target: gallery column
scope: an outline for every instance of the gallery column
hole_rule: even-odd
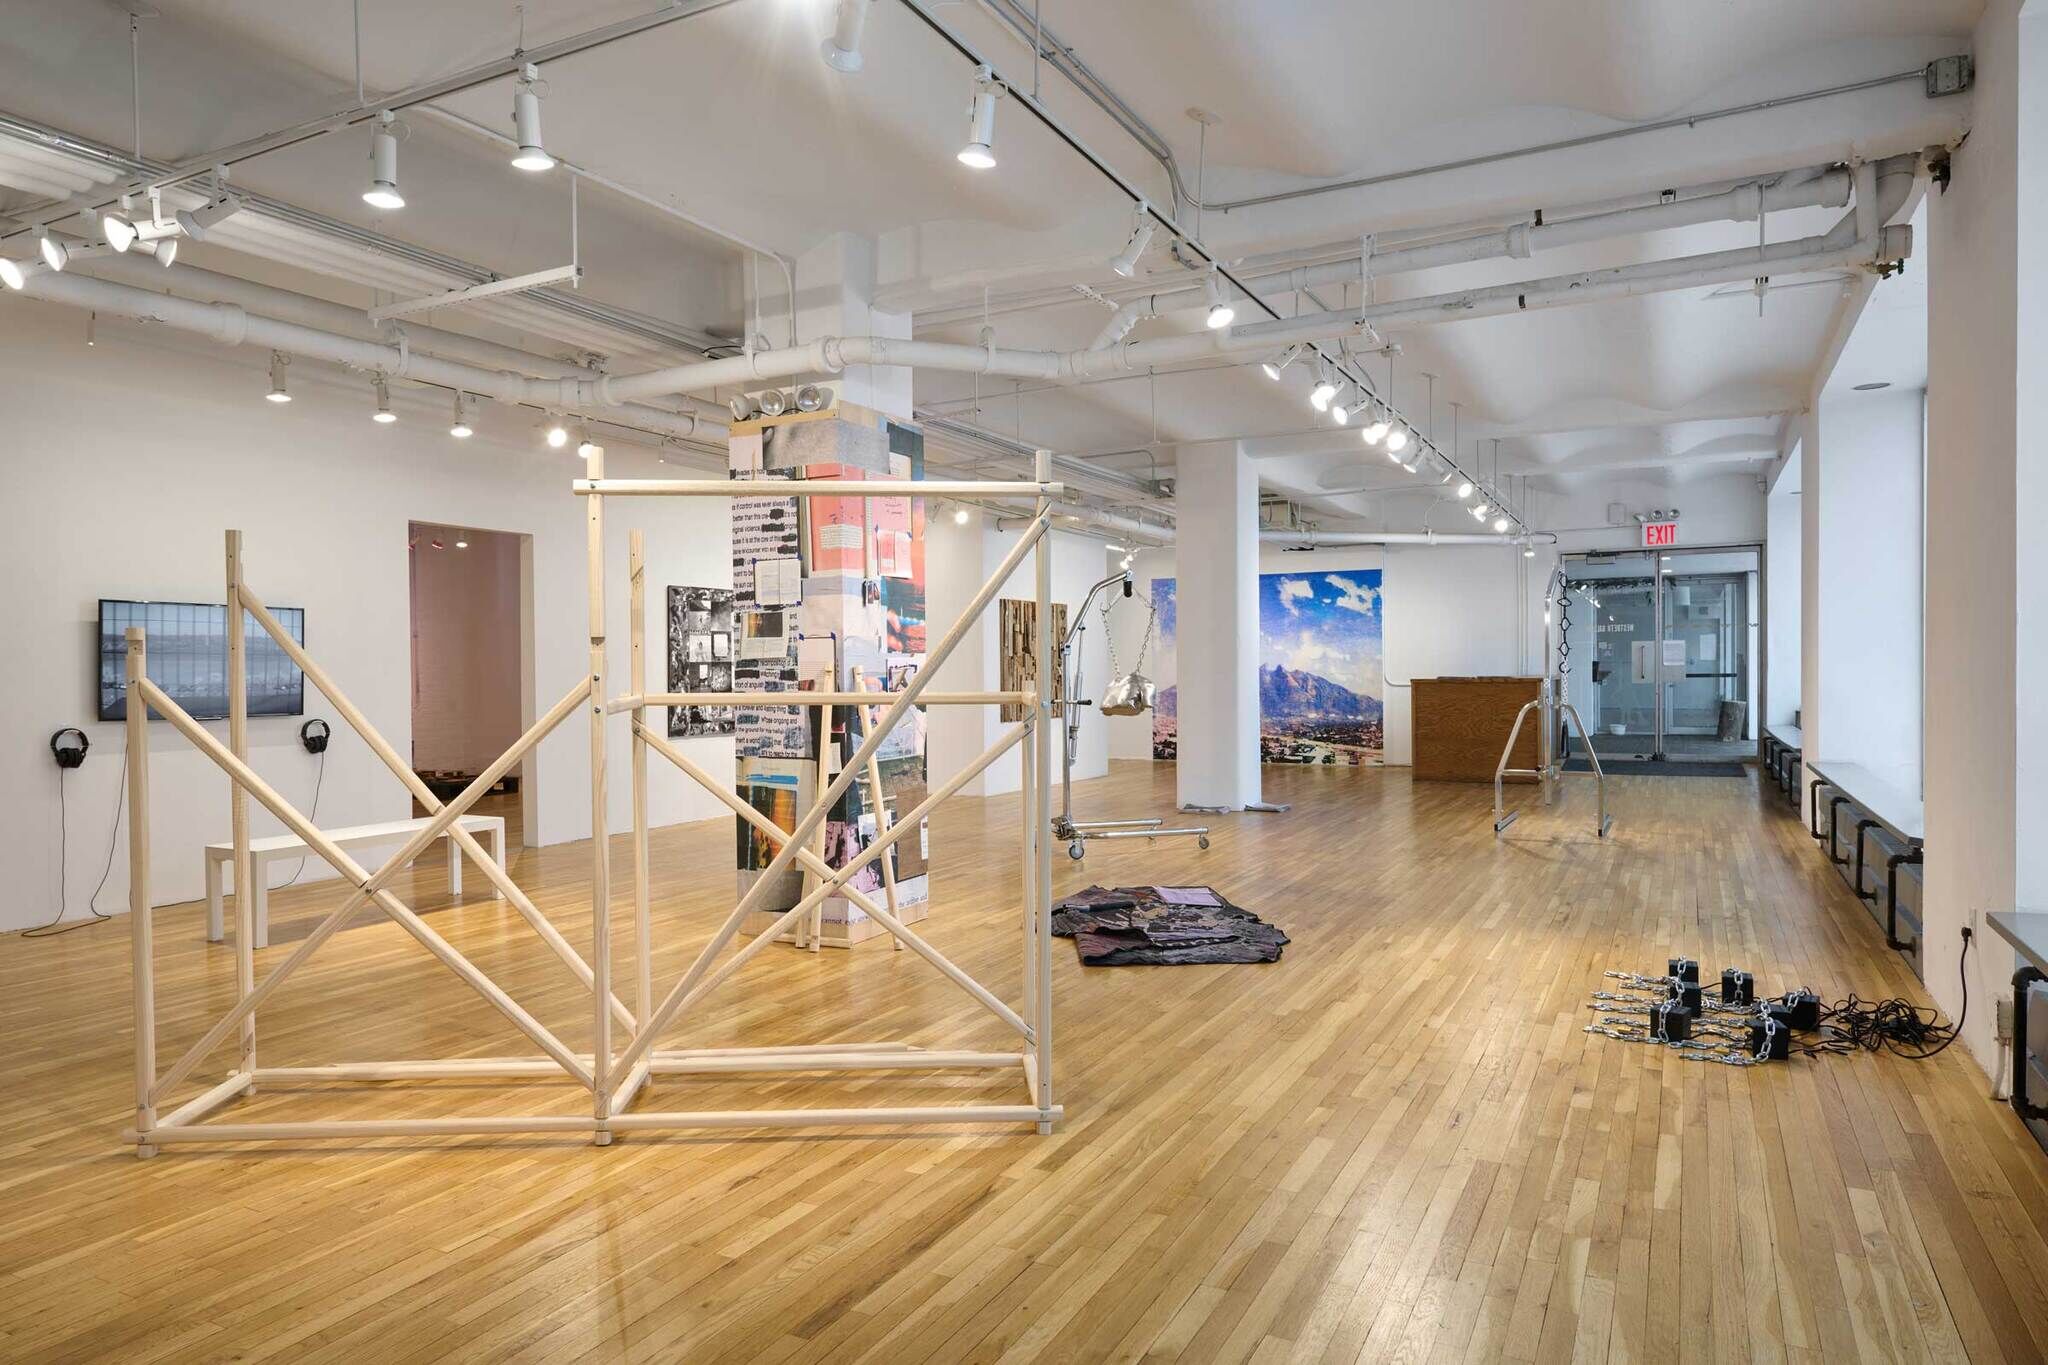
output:
[[[1218,807],[1235,810],[1261,801],[1258,674],[1259,588],[1258,487],[1255,464],[1237,443],[1181,447],[1176,467],[1177,614],[1178,800],[1182,807]]]
[[[1975,32],[1976,79],[1969,139],[1953,152],[1951,182],[1928,193],[1929,346],[1925,668],[1926,980],[1935,1001],[1953,1017],[1963,1006],[1958,969],[1963,928],[1975,930],[1971,1007],[1963,1041],[1988,1073],[1999,1064],[1989,1001],[2009,993],[2014,956],[1982,923],[1988,910],[2048,908],[2048,635],[2039,622],[2048,551],[2034,525],[2048,486],[2048,393],[2038,379],[2048,361],[2048,270],[2038,246],[2048,228],[2048,15],[2010,0],[1990,0]]]

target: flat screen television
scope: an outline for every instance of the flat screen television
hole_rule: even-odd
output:
[[[100,599],[98,619],[99,650],[97,676],[98,718],[106,722],[126,719],[126,628],[137,625],[145,630],[149,676],[174,701],[197,719],[224,719],[228,715],[225,605]],[[252,717],[297,715],[303,713],[304,675],[255,619],[244,613],[247,714]],[[271,613],[298,644],[304,645],[304,609],[273,606]]]

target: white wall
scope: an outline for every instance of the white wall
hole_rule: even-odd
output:
[[[351,375],[307,362],[292,366],[293,404],[265,403],[264,353],[231,351],[101,319],[96,348],[85,348],[79,314],[11,297],[0,303],[0,404],[9,418],[7,453],[0,460],[0,570],[11,584],[4,624],[12,665],[0,685],[0,858],[14,882],[0,924],[12,928],[51,917],[58,883],[56,773],[45,744],[52,729],[80,724],[94,740],[86,766],[70,775],[70,910],[78,916],[107,856],[121,765],[121,726],[92,722],[97,598],[222,601],[222,531],[243,529],[248,580],[271,601],[307,609],[307,645],[401,754],[410,748],[406,532],[410,519],[477,526],[533,536],[537,693],[545,710],[586,671],[585,509],[568,488],[581,462],[538,445],[530,413],[484,406],[472,441],[448,438],[446,395],[400,385],[392,395],[403,420],[387,428],[369,422],[369,386]],[[608,527],[614,692],[626,682],[626,526],[649,527],[649,584],[730,582],[729,538],[723,501],[615,501]],[[161,904],[201,894],[201,844],[228,837],[227,781],[166,724],[152,723],[153,897]],[[537,804],[529,844],[588,835],[588,731],[572,717],[536,754]],[[320,806],[323,826],[406,817],[410,798],[361,743],[337,723]],[[315,768],[296,740],[299,718],[251,721],[252,763],[290,799],[309,802]],[[651,806],[659,822],[700,818],[719,808],[656,764]],[[625,828],[630,815],[624,722],[614,722],[610,825]],[[730,740],[691,741],[692,756],[716,772],[730,772]],[[613,447],[610,473],[656,473],[652,453]],[[99,900],[102,908],[126,905],[125,847]],[[649,642],[662,639],[661,593],[649,591]],[[308,714],[334,716],[309,686]],[[258,811],[259,833],[278,828]]]
[[[1387,764],[1404,766],[1413,762],[1409,684],[1416,677],[1512,674],[1535,669],[1537,649],[1523,662],[1524,622],[1534,613],[1540,640],[1540,615],[1531,606],[1542,587],[1541,559],[1525,560],[1518,549],[1506,546],[1359,546],[1297,552],[1269,542],[1261,548],[1260,574],[1382,569],[1382,619],[1383,717]],[[1153,579],[1176,577],[1173,550],[1142,551],[1133,563],[1140,596],[1129,611],[1116,612],[1116,647],[1126,662],[1135,657],[1147,622],[1143,604]],[[1110,719],[1111,757],[1151,758],[1151,716]]]
[[[1764,724],[1790,724],[1801,708],[1802,688],[1802,495],[1799,489],[1797,450],[1767,495],[1764,587],[1766,599],[1766,648]]]
[[[1807,680],[1818,680],[1818,692],[1807,692],[1803,730],[1811,754],[1862,764],[1906,792],[1919,792],[1921,784],[1922,392],[1890,390],[1824,397],[1808,428],[1802,482],[1803,533],[1813,530],[1819,538],[1804,563],[1819,578],[1802,603]]]
[[[927,617],[932,647],[1016,545],[1018,532],[996,529],[995,519],[974,512],[965,525],[956,524],[951,508],[934,508],[927,520]],[[927,750],[930,787],[936,788],[979,756],[1007,725],[993,707],[933,707],[928,709]],[[934,676],[932,687],[960,691],[991,690],[1000,687],[998,605],[992,602],[955,653]],[[1053,600],[1067,604],[1070,627],[1091,586],[1112,571],[1102,540],[1056,531],[1051,536]],[[1107,773],[1108,720],[1091,706],[1083,714],[1072,776],[1078,781]],[[1106,635],[1093,608],[1081,644],[1083,695],[1094,700],[1108,676]],[[995,795],[1018,790],[1022,763],[1014,748],[961,790],[967,795]],[[1000,589],[999,598],[1031,599],[1035,594],[1034,556],[1028,554]],[[1061,749],[1056,737],[1051,750],[1058,765]]]

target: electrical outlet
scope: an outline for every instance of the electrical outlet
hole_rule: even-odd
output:
[[[2009,998],[2001,998],[1996,1001],[1995,1040],[2000,1045],[2010,1045],[2014,1039],[2014,1022],[2013,1001]]]

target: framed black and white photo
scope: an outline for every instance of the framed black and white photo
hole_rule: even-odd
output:
[[[670,586],[668,590],[668,690],[672,692],[729,692],[733,690],[732,641],[735,625],[734,590],[727,588]],[[735,732],[735,709],[730,707],[677,706],[669,708],[667,732],[670,737],[729,735]]]

